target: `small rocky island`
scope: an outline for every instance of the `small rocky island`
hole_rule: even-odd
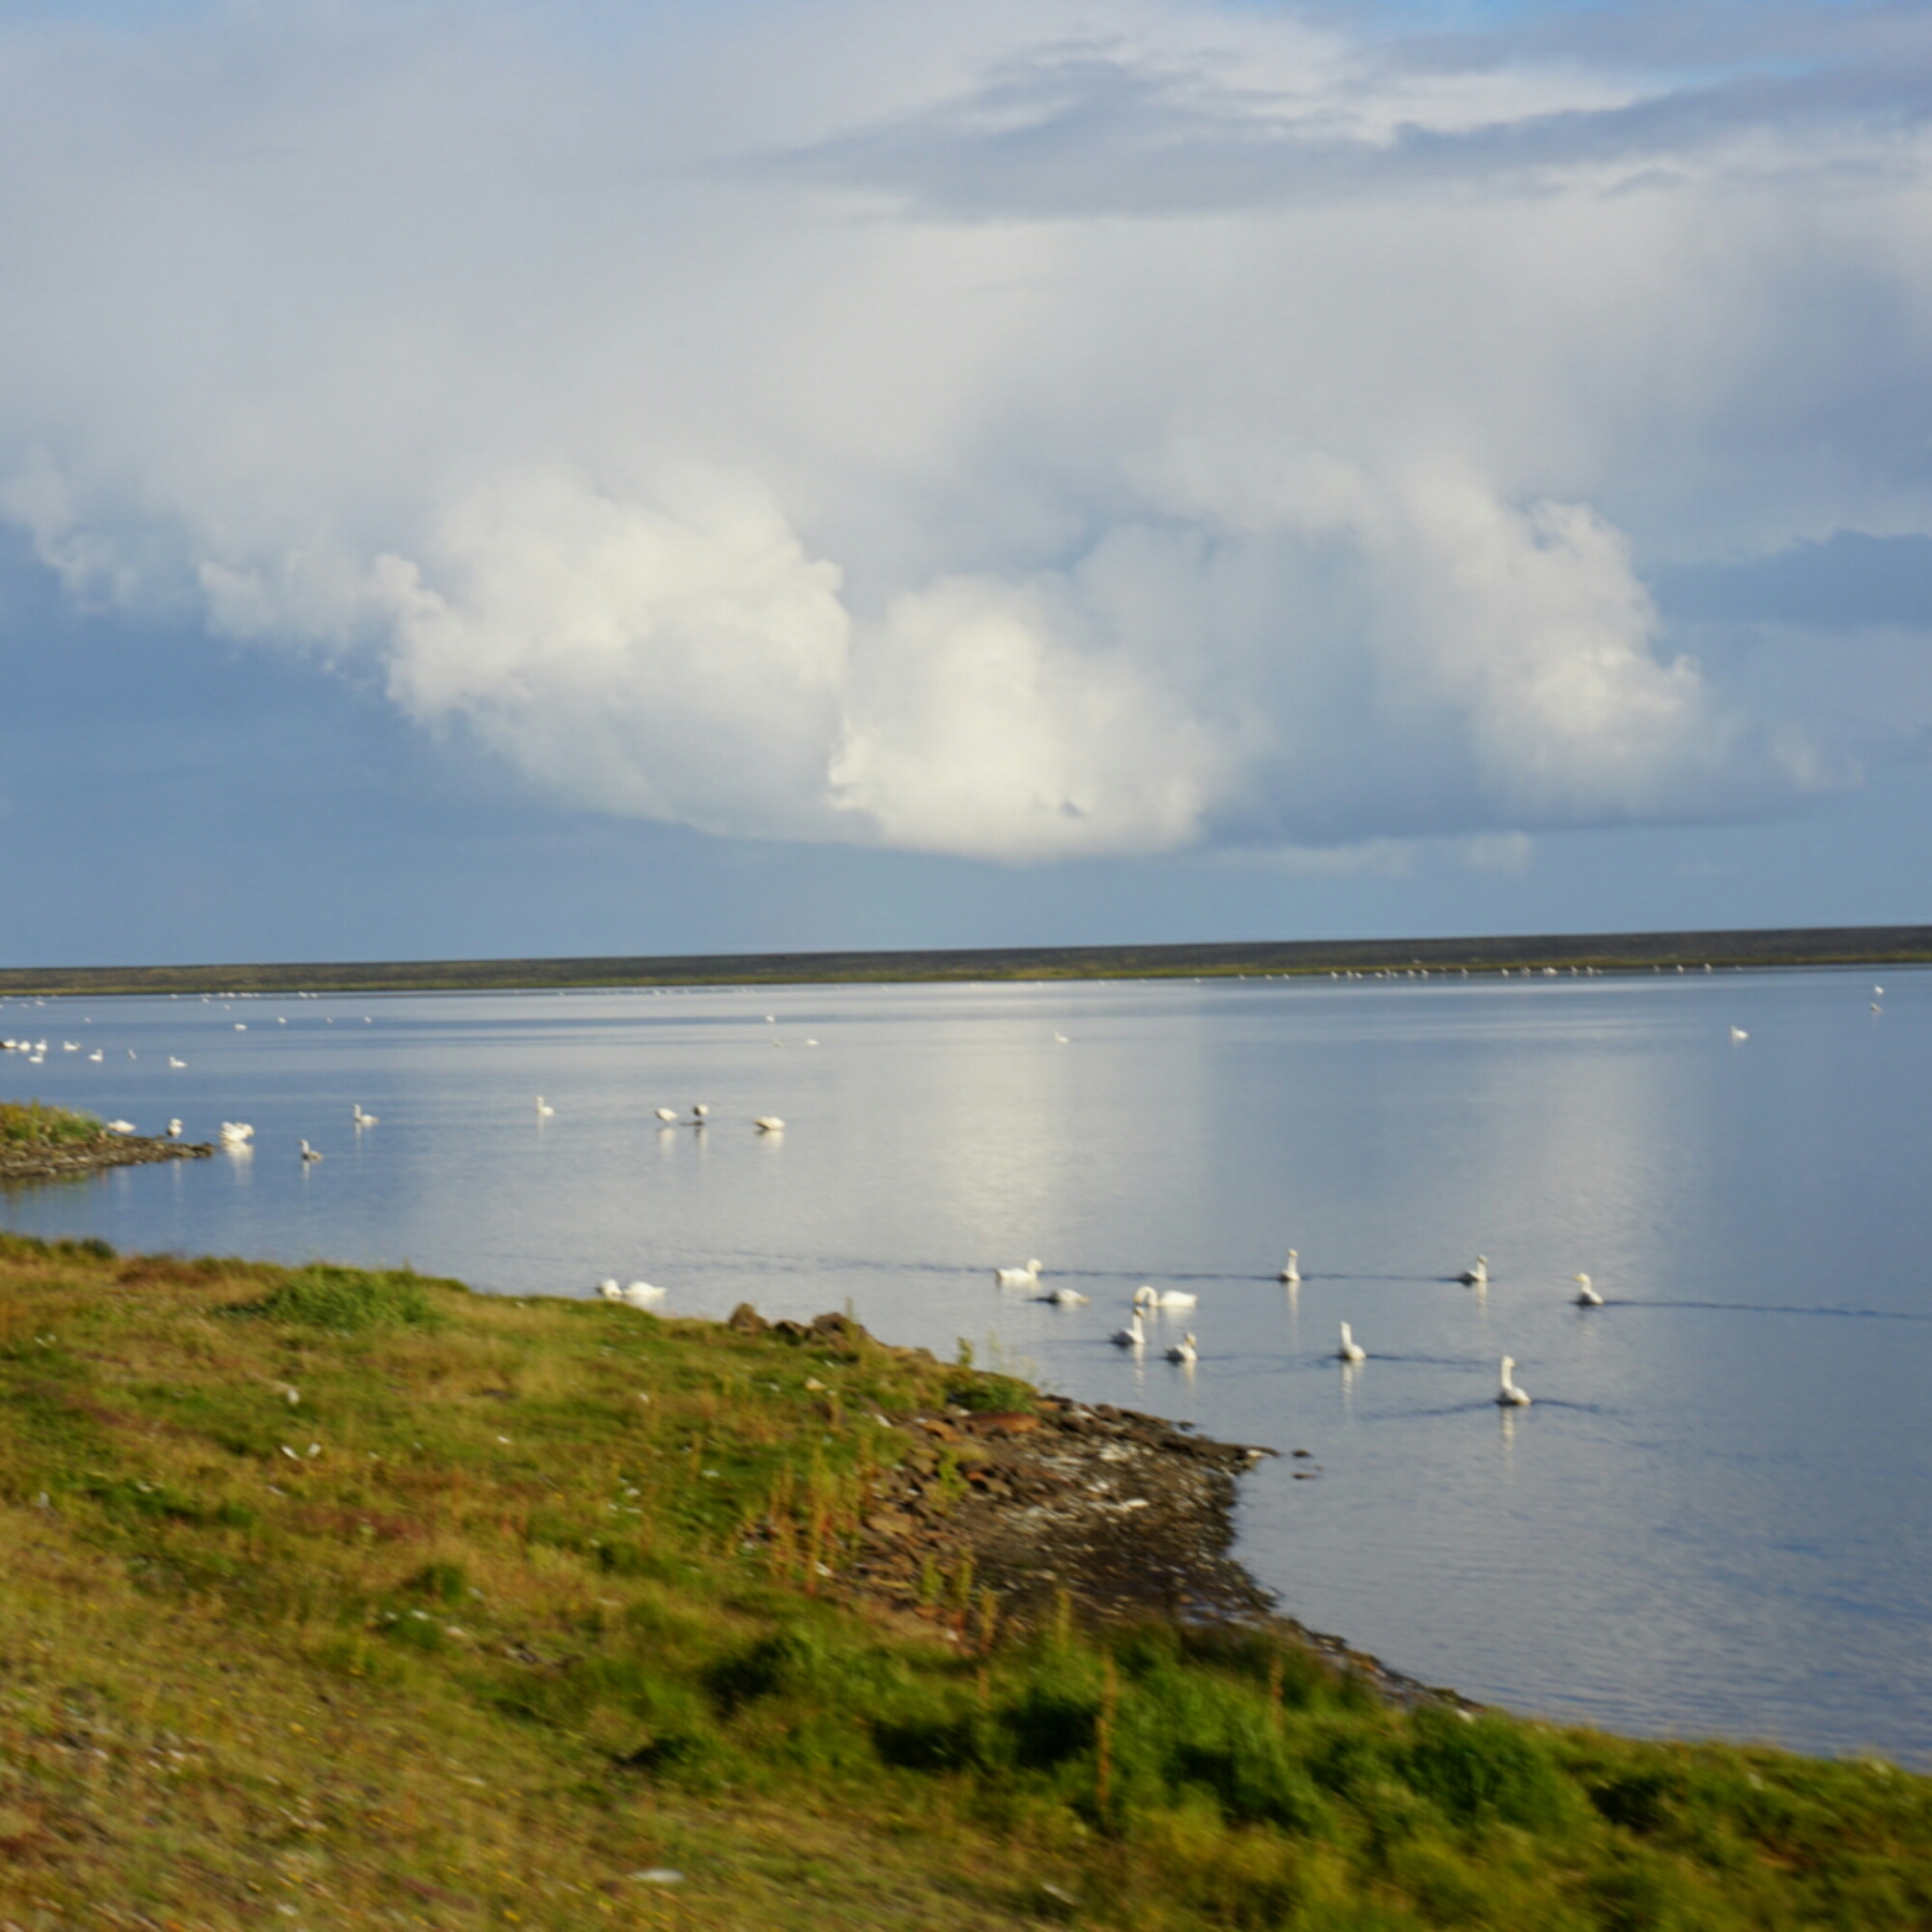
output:
[[[114,1130],[95,1118],[39,1102],[0,1102],[0,1182],[78,1176],[108,1168],[164,1160],[210,1157],[214,1151],[213,1145]]]

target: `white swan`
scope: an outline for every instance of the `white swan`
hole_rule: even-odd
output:
[[[178,1117],[169,1121],[167,1124],[167,1134],[170,1139],[179,1139],[184,1129],[184,1123]]]
[[[1193,1309],[1198,1305],[1198,1293],[1173,1290],[1156,1292],[1151,1285],[1144,1284],[1135,1291],[1134,1301],[1136,1307],[1180,1310]]]
[[[130,1135],[138,1131],[133,1123],[121,1119],[105,1122],[105,1131],[121,1135]]]
[[[621,1292],[623,1300],[632,1307],[645,1308],[663,1300],[668,1293],[668,1289],[639,1280],[627,1284]]]
[[[170,1055],[167,1063],[170,1068],[178,1070],[185,1068],[186,1065],[185,1060]]]
[[[701,1103],[695,1103],[692,1109],[692,1116],[695,1123],[702,1124],[709,1111],[708,1105]]]
[[[1298,1264],[1298,1251],[1291,1247],[1280,1271],[1279,1278],[1282,1282],[1289,1284],[1298,1284],[1302,1278]]]
[[[598,1292],[604,1299],[611,1301],[620,1301],[623,1297],[622,1288],[614,1277],[606,1277],[599,1283]]]
[[[1022,1267],[999,1267],[995,1269],[996,1284],[1002,1288],[1018,1289],[1036,1286],[1042,1264],[1038,1259],[1032,1259]]]
[[[554,1107],[548,1103],[540,1094],[536,1096],[535,1111],[540,1118],[546,1118],[554,1116],[555,1111]]]
[[[1472,1266],[1461,1272],[1454,1278],[1465,1285],[1474,1286],[1486,1286],[1490,1280],[1486,1256],[1479,1255]]]
[[[668,1125],[678,1123],[680,1117],[673,1109],[661,1106],[655,1109],[656,1118],[662,1122]]]
[[[101,1063],[104,1057],[103,1050],[95,1050],[87,1056],[88,1060],[93,1063]]]
[[[231,1147],[245,1146],[252,1138],[254,1129],[250,1123],[225,1121],[220,1126],[220,1137],[223,1143]]]
[[[1199,1358],[1195,1333],[1187,1332],[1180,1341],[1166,1350],[1166,1359],[1190,1366]]]
[[[1350,1322],[1344,1321],[1339,1324],[1341,1341],[1335,1358],[1350,1365],[1366,1360],[1367,1351],[1353,1339]]]
[[[1127,1326],[1114,1333],[1109,1339],[1115,1346],[1136,1350],[1145,1347],[1146,1338],[1139,1310],[1136,1306],[1130,1313]]]
[[[378,1117],[365,1112],[358,1103],[353,1103],[353,1123],[358,1129],[378,1124]]]
[[[1729,1028],[1729,1037],[1734,1042],[1744,1041],[1749,1037],[1747,1031],[1733,1024]]]
[[[1060,1285],[1049,1289],[1035,1296],[1036,1300],[1063,1306],[1086,1305],[1091,1299],[1089,1295],[1068,1286]]]
[[[785,1123],[781,1118],[774,1116],[764,1116],[754,1118],[753,1125],[762,1133],[771,1134],[782,1133]]]
[[[1594,1289],[1590,1274],[1578,1272],[1572,1277],[1580,1286],[1574,1299],[1577,1306],[1604,1306],[1604,1296]]]
[[[1515,1366],[1515,1357],[1504,1356],[1501,1360],[1500,1369],[1499,1388],[1494,1400],[1498,1406],[1508,1407],[1529,1406],[1532,1400],[1529,1394],[1515,1383],[1512,1378],[1512,1372]]]
[[[320,1162],[325,1156],[313,1148],[303,1139],[298,1142],[300,1152],[300,1158],[303,1163]]]

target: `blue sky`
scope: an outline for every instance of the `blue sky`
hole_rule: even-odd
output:
[[[10,963],[987,945],[1932,920],[1932,12],[1865,5],[1268,7],[1175,0],[945,8],[858,0],[716,5],[130,5],[0,16],[0,232],[12,291],[0,330],[0,815],[13,864],[2,956]]]

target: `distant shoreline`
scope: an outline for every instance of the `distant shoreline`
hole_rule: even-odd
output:
[[[477,960],[0,968],[0,998],[225,993],[414,993],[627,987],[1271,977],[1322,977],[1339,972],[1501,972],[1592,970],[1603,973],[1889,965],[1932,962],[1932,925],[1906,925],[1377,940],[1264,941],[1136,946],[831,952]]]

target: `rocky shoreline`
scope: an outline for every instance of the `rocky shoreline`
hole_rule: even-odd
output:
[[[913,1445],[898,1464],[874,1477],[855,1556],[840,1575],[844,1587],[967,1640],[980,1636],[980,1591],[991,1591],[1001,1624],[1038,1625],[1065,1609],[1092,1623],[1157,1619],[1269,1631],[1294,1641],[1405,1709],[1427,1701],[1476,1709],[1457,1693],[1411,1679],[1342,1641],[1277,1613],[1274,1600],[1231,1554],[1237,1478],[1277,1450],[1217,1442],[1159,1417],[1039,1393],[1029,1409],[980,1413],[955,1406],[879,1420],[909,1435]],[[774,1333],[836,1355],[882,1346],[847,1316],[824,1315],[810,1323],[768,1322],[743,1304],[729,1320],[741,1331]]]
[[[88,1141],[69,1143],[46,1142],[0,1144],[0,1182],[79,1177],[110,1168],[161,1161],[211,1157],[215,1151],[212,1144],[190,1144],[160,1137],[104,1134]]]

